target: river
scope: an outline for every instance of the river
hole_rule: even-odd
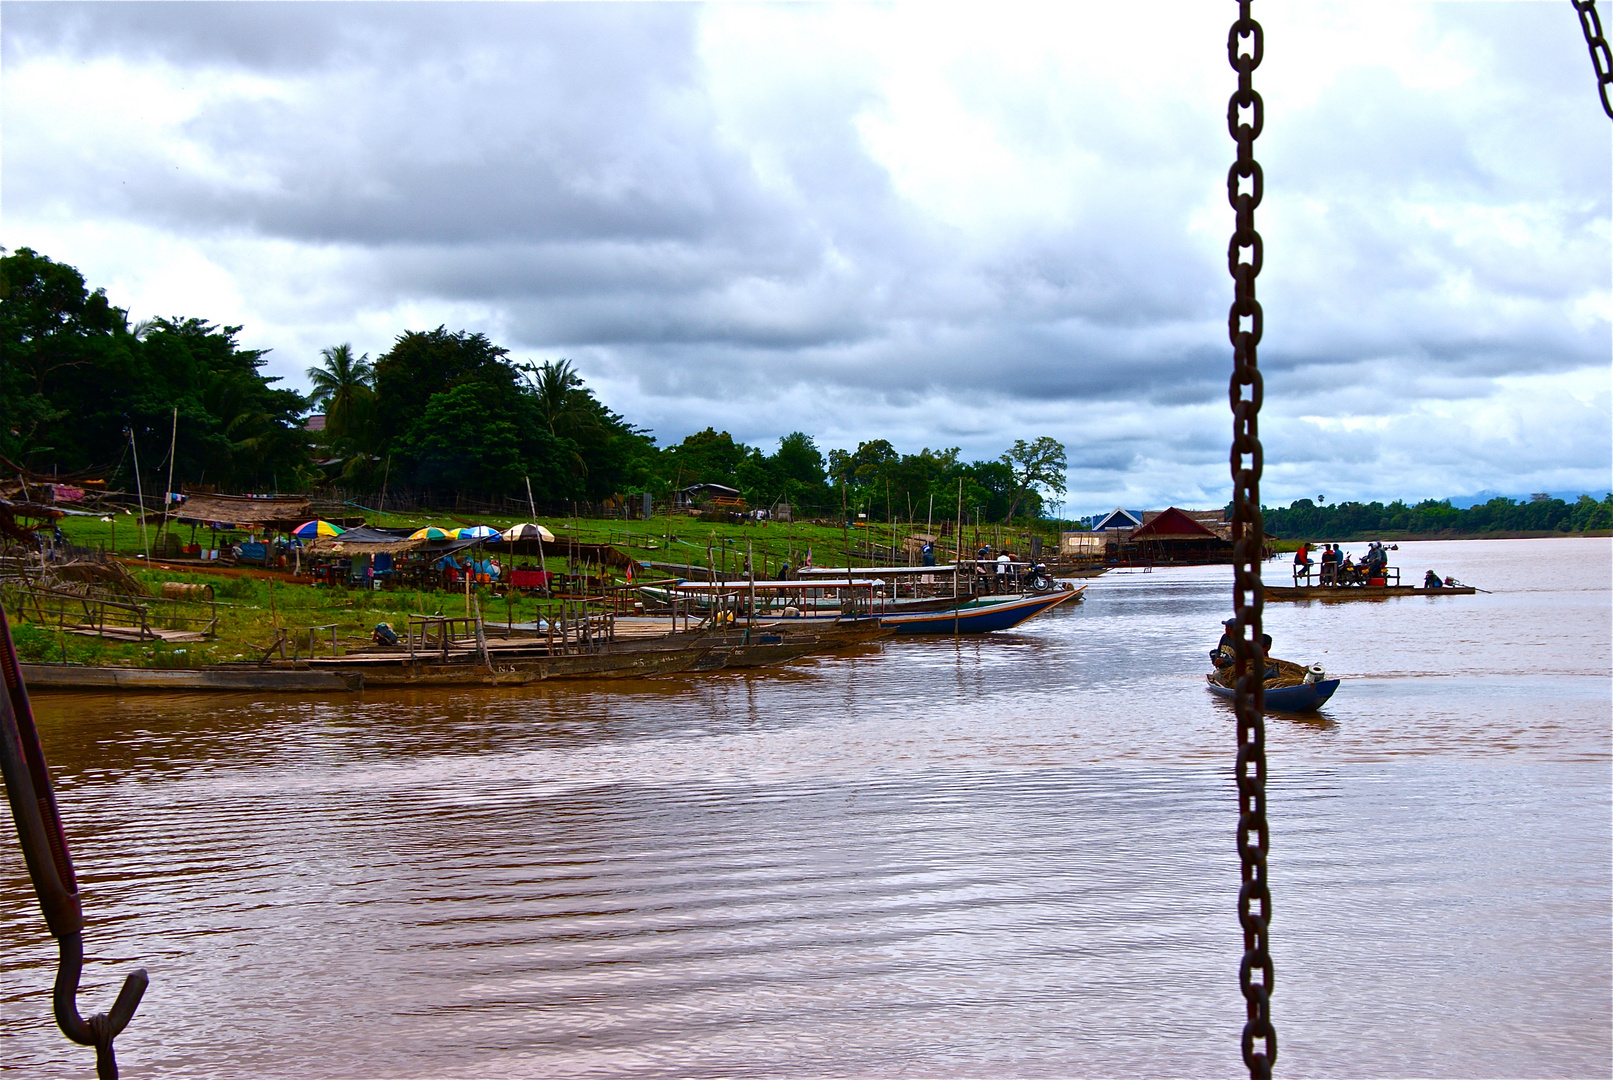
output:
[[[501,691],[366,694],[360,697],[37,695],[35,705],[79,871],[89,925],[84,1012],[106,1008],[126,970],[147,966],[152,988],[117,1048],[127,1077],[1230,1076],[1241,1070],[1232,717],[1202,681],[1231,593],[1228,567],[1113,573],[1091,582],[1085,602],[985,639],[904,639],[774,672]],[[1402,544],[1393,561],[1418,581],[1429,567],[1493,591],[1478,596],[1267,605],[1277,656],[1325,666],[1346,681],[1318,719],[1268,722],[1279,1075],[1580,1077],[1613,1073],[1613,541],[1560,539]],[[7,825],[0,851],[0,1067],[88,1077],[94,1055],[62,1040],[47,1016],[54,955]]]

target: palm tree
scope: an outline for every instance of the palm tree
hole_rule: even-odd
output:
[[[531,384],[540,415],[550,434],[559,437],[573,436],[597,427],[597,416],[588,406],[589,396],[571,361],[566,358],[523,367]],[[573,465],[579,475],[586,476],[588,472],[587,462],[574,444],[570,454]]]
[[[374,369],[366,355],[355,357],[349,343],[322,349],[323,366],[307,368],[307,374],[314,387],[309,399],[316,407],[323,406],[326,413],[326,430],[333,439],[351,438],[361,442],[369,404],[373,395]]]
[[[551,434],[557,435],[577,425],[580,418],[578,396],[583,382],[568,359],[546,361],[530,369],[533,374],[532,382],[539,409]]]

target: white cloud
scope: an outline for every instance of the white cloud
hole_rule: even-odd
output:
[[[521,356],[572,356],[615,408],[671,441],[711,423],[762,445],[799,428],[834,446],[872,437],[993,457],[1014,438],[1047,432],[1070,445],[1072,509],[1226,501],[1227,237],[1227,12],[1210,5],[592,5],[7,5],[3,30],[4,242],[72,263],[138,315],[195,315],[234,324],[295,384],[323,346],[344,340],[377,354],[401,331],[443,324],[486,332]],[[1608,135],[1575,19],[1552,5],[1263,4],[1268,52],[1255,80],[1266,101],[1263,275],[1269,503],[1312,494],[1320,472],[1332,498],[1603,487],[1609,480],[1610,260]]]

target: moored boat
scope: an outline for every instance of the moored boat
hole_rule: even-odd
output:
[[[988,597],[962,604],[950,609],[939,611],[877,616],[880,625],[893,629],[899,634],[979,634],[1009,629],[1062,603],[1079,598],[1086,586],[1014,598]]]

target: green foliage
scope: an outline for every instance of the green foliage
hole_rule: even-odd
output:
[[[1030,493],[1041,487],[1061,495],[1066,491],[1065,475],[1067,464],[1064,445],[1049,437],[1043,436],[1030,443],[1018,439],[999,461],[1009,468],[1015,489],[1014,496],[1005,518],[1012,519],[1014,512]]]
[[[528,455],[523,452],[519,401],[482,382],[466,382],[432,395],[410,432],[407,441],[418,464],[418,479],[428,484],[460,487],[470,490],[507,491],[522,485]]]
[[[667,448],[662,466],[663,475],[671,474],[672,483],[680,487],[701,483],[718,483],[735,486],[737,480],[736,469],[749,453],[749,448],[734,441],[728,432],[718,432],[710,427],[688,436],[678,446]]]
[[[1263,509],[1266,530],[1277,537],[1323,541],[1380,534],[1389,535],[1414,534],[1510,532],[1581,532],[1613,528],[1613,492],[1600,502],[1583,494],[1574,505],[1550,498],[1519,502],[1502,496],[1466,509],[1458,509],[1446,501],[1426,500],[1412,506],[1398,500],[1389,504],[1347,502],[1323,506],[1309,499],[1300,499],[1288,507]]]
[[[277,380],[260,375],[263,352],[238,347],[239,327],[219,327],[198,319],[162,318],[130,331],[124,310],[113,307],[101,289],[90,293],[78,271],[24,248],[0,260],[0,271],[13,287],[0,304],[0,452],[43,468],[56,466],[65,471],[114,466],[123,458],[129,429],[146,452],[142,464],[152,471],[147,487],[158,489],[176,406],[180,412],[175,478],[239,488],[269,485],[278,480],[294,487],[308,464],[308,442],[298,421],[306,403],[296,392],[272,387]],[[124,471],[120,480],[132,487],[132,472]]]
[[[350,344],[345,343],[321,350],[322,366],[307,368],[307,374],[314,387],[309,399],[309,406],[326,410],[325,434],[333,444],[347,443],[356,449],[369,450],[374,446],[374,366],[368,362],[368,354],[355,358]]]

